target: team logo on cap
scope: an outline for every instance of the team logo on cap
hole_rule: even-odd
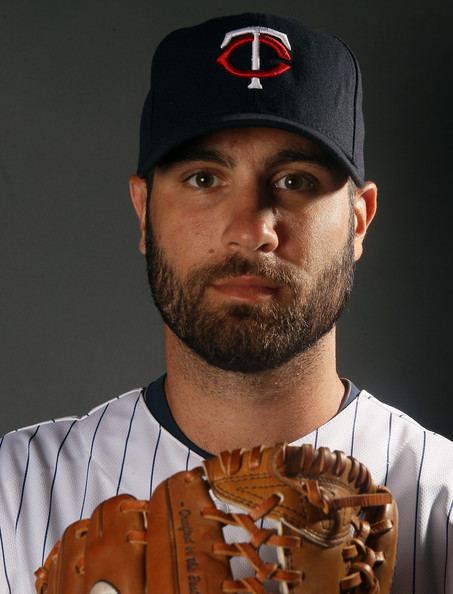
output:
[[[225,51],[217,58],[217,62],[225,68],[230,73],[235,76],[243,78],[251,78],[251,82],[248,86],[249,89],[263,89],[260,79],[278,76],[290,69],[290,65],[291,57],[288,50],[292,49],[286,34],[270,28],[264,27],[246,27],[231,31],[226,34],[221,46]],[[230,56],[240,47],[251,42],[251,70],[243,70],[234,66],[230,60]],[[282,61],[271,68],[266,70],[261,70],[260,47],[261,43],[271,47]]]

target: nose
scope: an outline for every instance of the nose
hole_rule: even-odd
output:
[[[276,225],[276,216],[270,204],[263,200],[258,190],[247,191],[243,189],[235,200],[230,203],[222,239],[225,246],[230,252],[258,252],[268,253],[276,250],[279,244],[279,240]]]

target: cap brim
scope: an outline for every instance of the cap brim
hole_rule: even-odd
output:
[[[268,114],[232,114],[227,115],[216,115],[211,119],[204,117],[202,122],[195,119],[188,122],[184,122],[184,126],[173,126],[174,132],[167,135],[163,143],[156,143],[155,148],[149,152],[147,158],[140,162],[137,172],[139,176],[143,177],[171,150],[184,143],[201,136],[222,129],[248,127],[265,127],[274,128],[296,133],[316,142],[341,166],[360,188],[364,185],[364,180],[360,173],[359,169],[334,141],[318,130],[306,125]]]

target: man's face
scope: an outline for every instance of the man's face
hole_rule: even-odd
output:
[[[147,225],[146,251],[148,271],[153,297],[168,327],[191,349],[210,364],[226,370],[247,373],[276,368],[310,348],[333,327],[347,300],[352,286],[354,263],[354,214],[347,180],[313,142],[289,132],[257,128],[253,129],[231,129],[211,134],[179,150],[155,169]]]

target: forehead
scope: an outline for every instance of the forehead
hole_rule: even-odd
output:
[[[340,167],[321,145],[314,141],[296,133],[274,128],[256,127],[249,127],[245,128],[228,128],[209,133],[184,143],[174,148],[159,161],[158,167],[165,168],[181,161],[196,160],[203,160],[203,155],[212,150],[227,156],[241,155],[242,152],[248,156],[255,155],[258,159],[267,160],[284,151],[289,155],[294,154],[294,161],[303,158],[316,162],[333,171],[340,172]]]

